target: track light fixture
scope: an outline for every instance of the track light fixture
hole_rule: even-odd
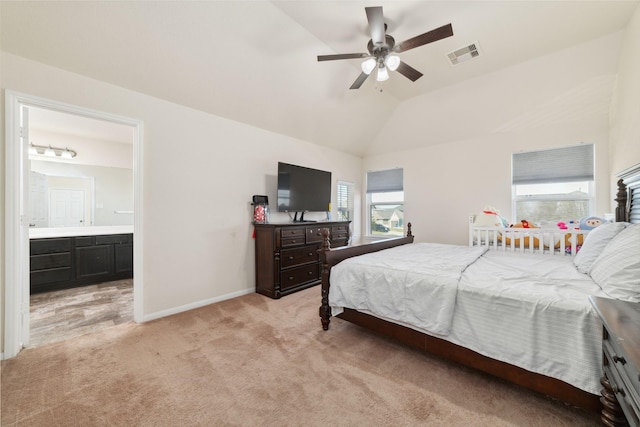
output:
[[[71,159],[77,156],[77,152],[68,148],[61,148],[49,146],[44,146],[36,145],[30,142],[28,153],[29,151],[29,155],[41,155],[49,157],[58,157],[64,159]]]

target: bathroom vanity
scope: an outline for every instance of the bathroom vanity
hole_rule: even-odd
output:
[[[30,228],[30,289],[32,294],[130,278],[133,278],[133,226],[105,226],[99,227]]]

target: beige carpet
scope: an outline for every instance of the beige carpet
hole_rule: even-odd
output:
[[[514,426],[598,426],[597,417],[476,372],[386,341],[342,320],[333,319],[330,330],[322,331],[318,314],[320,288],[316,287],[276,300],[253,294],[143,324],[128,323],[64,341],[24,350],[15,358],[1,362],[1,425],[50,426],[352,426]]]

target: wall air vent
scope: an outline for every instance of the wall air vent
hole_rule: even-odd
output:
[[[480,54],[479,46],[477,42],[475,42],[469,45],[458,49],[447,54],[447,56],[451,62],[452,65],[456,65],[474,58],[478,57]]]

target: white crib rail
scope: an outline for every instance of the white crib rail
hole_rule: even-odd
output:
[[[590,230],[570,230],[535,228],[478,227],[474,225],[474,218],[472,214],[469,218],[469,246],[485,246],[493,250],[546,254],[553,255],[568,255],[575,256],[579,248],[579,235],[584,239]]]

